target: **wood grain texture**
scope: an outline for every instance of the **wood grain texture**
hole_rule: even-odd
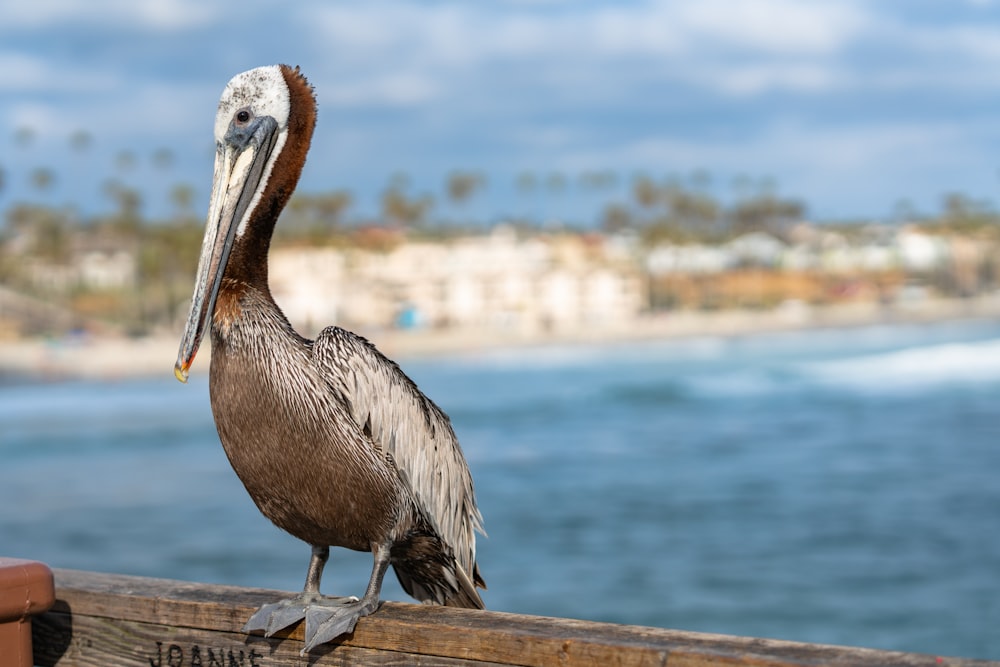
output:
[[[57,602],[51,611],[34,619],[35,662],[40,666],[81,667],[136,665],[155,667],[192,666],[379,665],[522,665],[559,667],[576,665],[613,666],[678,665],[682,667],[704,667],[711,665],[775,666],[852,665],[974,666],[1000,663],[866,649],[718,635],[491,612],[389,602],[375,614],[360,620],[353,634],[301,657],[302,624],[276,638],[248,637],[239,630],[259,605],[290,595],[282,592],[56,569]]]
[[[59,643],[40,646],[35,652],[35,664],[41,667],[56,665],[71,665],[75,667],[122,667],[138,665],[157,667],[284,667],[307,665],[402,667],[408,665],[423,665],[429,667],[460,667],[472,664],[502,667],[496,663],[473,662],[437,656],[416,656],[391,650],[378,650],[348,646],[328,646],[317,648],[307,657],[300,656],[301,642],[290,640],[191,628],[175,627],[55,613],[47,615],[36,624],[36,637],[60,637]]]

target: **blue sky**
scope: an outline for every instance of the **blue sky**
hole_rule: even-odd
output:
[[[110,207],[100,184],[113,176],[143,188],[148,214],[168,212],[167,190],[178,181],[196,186],[199,216],[204,210],[211,178],[212,126],[219,93],[232,74],[258,65],[282,62],[300,65],[318,91],[319,123],[300,189],[316,192],[344,187],[355,192],[358,212],[375,211],[379,194],[393,173],[407,173],[413,193],[429,192],[442,198],[444,176],[454,168],[482,170],[490,185],[470,206],[483,217],[525,214],[592,221],[602,200],[622,196],[636,172],[659,178],[706,169],[717,196],[731,198],[736,176],[773,180],[780,194],[804,199],[811,218],[888,217],[902,198],[924,213],[937,212],[943,193],[959,190],[977,199],[996,200],[1000,181],[1000,6],[992,1],[702,0],[695,2],[613,2],[554,0],[495,2],[270,2],[210,3],[203,0],[30,0],[0,0],[0,166],[7,175],[0,206],[32,196],[29,174],[37,166],[51,166],[58,177],[49,200],[78,203],[89,213]],[[558,196],[518,197],[514,182],[521,171],[577,173],[611,169],[621,176],[617,192],[589,195],[572,186]],[[67,137],[80,128],[94,135],[85,152],[72,151]],[[138,165],[130,172],[116,171],[114,156],[123,151],[134,153]],[[176,158],[170,166],[154,166],[151,155],[164,147]],[[20,127],[35,131],[27,145],[14,139]]]

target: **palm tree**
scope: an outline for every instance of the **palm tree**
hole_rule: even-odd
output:
[[[122,150],[117,153],[115,157],[115,165],[118,170],[124,173],[132,172],[137,162],[135,154],[131,151],[127,150]]]
[[[524,198],[525,204],[524,212],[521,214],[526,220],[532,218],[535,214],[534,208],[536,203],[534,199],[538,184],[538,181],[535,174],[529,171],[522,171],[517,176],[515,180],[515,186],[520,196]]]
[[[276,229],[276,238],[305,240],[311,243],[320,243],[329,242],[335,235],[343,220],[344,215],[354,200],[350,192],[339,190],[320,195],[302,193],[294,195],[289,203],[289,213],[288,220]]]
[[[384,221],[391,224],[408,228],[414,227],[424,222],[427,215],[433,206],[433,198],[429,195],[415,196],[411,198],[405,191],[409,180],[406,175],[397,173],[391,179],[381,198],[382,216]]]
[[[16,144],[21,148],[26,148],[33,144],[37,137],[37,131],[33,128],[29,126],[21,126],[16,129],[14,137]]]
[[[76,152],[83,153],[87,151],[92,143],[93,136],[88,131],[81,129],[77,129],[70,135],[69,140],[71,148]]]
[[[65,178],[66,188],[66,195],[69,200],[79,202],[84,198],[83,194],[85,190],[84,182],[93,177],[92,171],[89,167],[86,155],[89,151],[93,142],[93,136],[87,130],[77,129],[70,134],[68,140],[70,148],[74,155],[72,167],[72,172],[69,177]]]
[[[116,205],[118,209],[113,220],[113,227],[119,234],[137,240],[141,227],[141,214],[142,198],[140,193],[117,180],[111,180],[106,182],[103,189],[106,196],[110,198]]]
[[[579,179],[582,186],[585,190],[594,191],[599,191],[609,189],[615,186],[617,179],[615,172],[608,170],[589,170],[581,173]]]
[[[619,204],[613,203],[606,206],[604,210],[601,222],[601,226],[604,231],[613,234],[629,229],[632,225],[632,216],[629,210],[626,206]]]
[[[554,203],[558,197],[564,195],[567,185],[567,178],[562,172],[549,172],[545,179],[545,187],[549,196],[548,205],[545,207],[544,216],[550,220],[544,222],[550,222],[557,217],[554,213],[557,207]]]
[[[31,182],[33,187],[40,193],[47,193],[53,187],[55,180],[55,176],[54,172],[51,168],[43,167],[38,167],[33,170],[31,174]]]
[[[463,205],[479,190],[485,186],[485,176],[479,172],[457,170],[450,173],[447,178],[446,187],[447,195],[453,206],[457,208]]]
[[[174,155],[171,149],[162,147],[155,150],[152,155],[152,162],[155,167],[159,169],[165,170],[172,166],[174,162]]]
[[[485,178],[481,173],[469,171],[455,171],[448,175],[447,184],[447,190],[449,198],[454,202],[459,204],[464,202],[468,199],[480,188],[484,186],[485,182]]]
[[[331,232],[341,225],[343,216],[350,207],[353,201],[353,196],[349,191],[339,190],[317,197],[314,205],[319,229],[323,232]]]
[[[773,178],[767,177],[759,181],[757,194],[737,202],[729,211],[733,231],[738,234],[756,231],[764,231],[779,236],[784,235],[790,224],[799,221],[805,214],[806,209],[803,202],[792,199],[782,199],[777,196],[777,185]]]
[[[655,182],[648,176],[641,174],[636,176],[633,182],[633,195],[638,204],[644,209],[650,209],[654,207],[660,199],[660,192]]]
[[[169,196],[175,210],[175,216],[183,220],[193,217],[193,207],[195,196],[195,192],[194,187],[187,183],[177,183],[172,188]]]

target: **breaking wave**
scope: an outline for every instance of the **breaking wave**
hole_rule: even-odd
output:
[[[922,390],[949,385],[982,384],[1000,383],[1000,338],[974,342],[938,344],[864,355],[843,359],[811,362],[802,365],[802,371],[807,378],[821,384],[864,390],[889,390],[893,391]]]

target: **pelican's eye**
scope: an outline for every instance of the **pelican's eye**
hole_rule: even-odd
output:
[[[236,113],[235,118],[237,124],[245,124],[250,121],[252,115],[249,110],[245,109],[241,109]]]

